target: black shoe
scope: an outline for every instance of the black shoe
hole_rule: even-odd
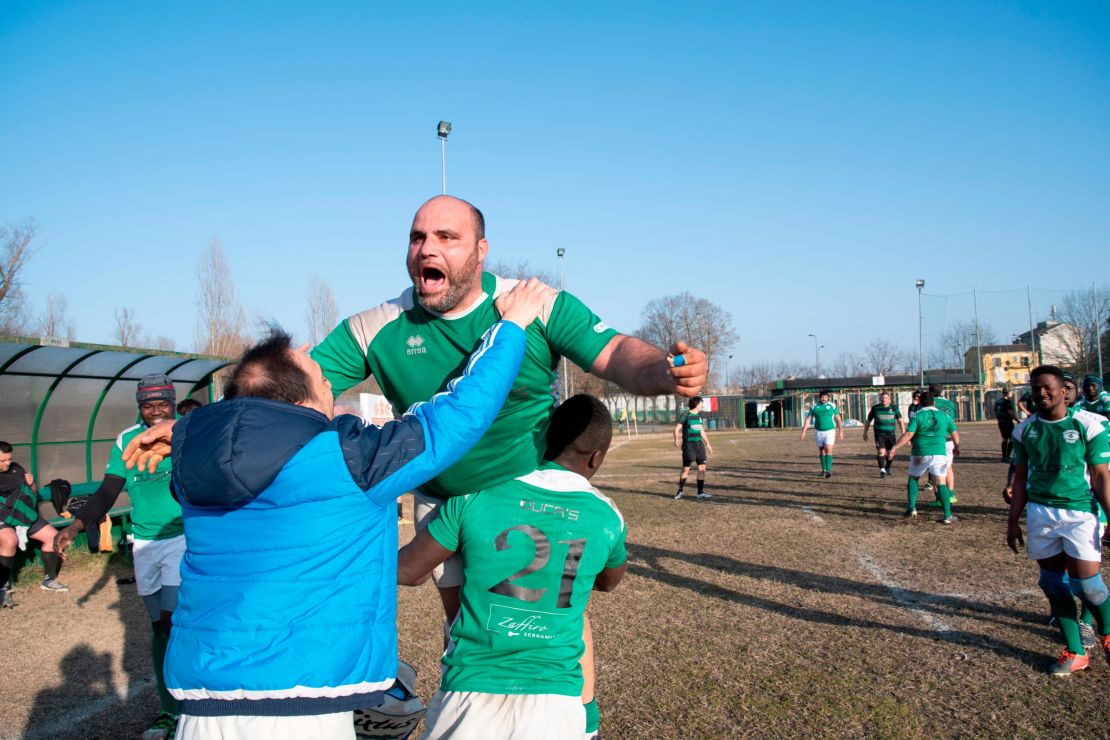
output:
[[[831,471],[825,471],[824,473],[824,477],[826,478],[830,478],[832,474],[831,475]]]

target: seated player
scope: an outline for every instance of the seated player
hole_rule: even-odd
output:
[[[33,476],[18,463],[13,461],[13,446],[7,442],[0,441],[0,608],[11,608],[15,605],[11,595],[10,578],[18,545],[16,527],[27,527],[27,537],[41,542],[45,574],[41,586],[43,590],[58,592],[68,591],[67,587],[57,580],[61,560],[54,549],[55,529],[44,519],[39,516]]]
[[[1106,428],[1100,416],[1066,406],[1063,371],[1053,366],[1041,366],[1032,371],[1033,394],[1038,411],[1014,430],[1015,471],[1007,530],[1007,542],[1014,551],[1024,543],[1019,521],[1027,505],[1028,557],[1040,565],[1039,584],[1049,601],[1066,646],[1050,670],[1051,675],[1068,676],[1090,665],[1080,631],[1075,595],[1090,609],[1098,626],[1098,639],[1110,657],[1110,606],[1107,589],[1099,572],[1101,560],[1099,508],[1110,511],[1110,447]]]
[[[707,453],[712,454],[712,446],[708,438],[700,412],[703,401],[701,397],[695,396],[688,401],[689,410],[674,428],[674,443],[682,452],[682,464],[677,494],[673,497],[680,500],[684,495],[684,489],[692,463],[697,465],[697,498],[702,499],[711,498],[711,494],[704,491],[706,469]]]
[[[451,629],[451,642],[444,654],[441,685],[429,705],[424,738],[523,740],[582,737],[587,721],[582,699],[583,617],[591,590],[611,591],[625,574],[625,523],[615,504],[592,488],[588,481],[602,465],[612,437],[612,420],[605,406],[591,396],[578,394],[556,409],[548,433],[545,461],[536,471],[478,492],[446,501],[437,518],[399,553],[398,583],[414,586],[424,581],[435,567],[458,551],[463,555],[465,579],[461,595],[461,609]]]
[[[891,450],[891,454],[906,444],[911,443],[911,454],[908,466],[907,495],[908,505],[904,517],[913,517],[917,515],[916,502],[919,490],[919,479],[924,475],[934,475],[938,483],[938,493],[943,509],[942,523],[948,525],[954,523],[951,511],[951,497],[945,481],[948,465],[948,452],[946,448],[946,439],[951,438],[953,445],[952,455],[959,455],[959,433],[952,419],[933,405],[933,398],[930,391],[922,391],[920,398],[920,406],[904,433]]]

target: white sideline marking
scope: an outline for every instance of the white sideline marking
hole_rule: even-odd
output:
[[[123,696],[113,693],[90,702],[64,715],[57,717],[46,723],[32,727],[23,736],[23,740],[36,740],[69,736],[76,726],[85,722],[118,704],[131,701],[155,686],[154,678],[150,678],[131,683]]]
[[[908,592],[891,579],[871,557],[865,554],[859,554],[857,558],[861,566],[882,585],[887,588],[898,602],[911,611],[920,619],[936,632],[949,632],[953,630],[943,621],[914,605],[913,599],[909,596]]]
[[[823,525],[825,524],[825,520],[821,516],[814,512],[813,508],[810,506],[800,506],[801,510],[807,514],[817,523]]]

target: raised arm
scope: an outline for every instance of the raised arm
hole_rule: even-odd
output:
[[[708,369],[705,354],[683,342],[676,343],[669,354],[638,338],[626,335],[617,335],[611,339],[594,361],[590,369],[591,373],[616,383],[626,390],[638,395],[656,395],[673,393],[687,397],[696,396],[706,382]]]

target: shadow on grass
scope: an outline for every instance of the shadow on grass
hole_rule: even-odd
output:
[[[974,612],[979,621],[1029,629],[1049,639],[1056,638],[1056,633],[1036,625],[1045,621],[1045,614],[1005,608],[956,596],[950,596],[856,581],[845,578],[745,562],[714,554],[685,553],[641,544],[628,543],[628,555],[646,564],[630,563],[627,572],[677,588],[810,622],[835,626],[887,631],[970,648],[990,651],[1004,657],[1015,658],[1037,670],[1043,669],[1047,656],[1020,648],[987,635],[964,631],[906,627],[858,616],[849,616],[765,598],[732,590],[711,582],[669,572],[661,559],[673,559],[735,575],[772,582],[786,583],[810,591],[863,598],[880,606],[901,610],[913,609],[939,617],[968,617],[964,612]]]

